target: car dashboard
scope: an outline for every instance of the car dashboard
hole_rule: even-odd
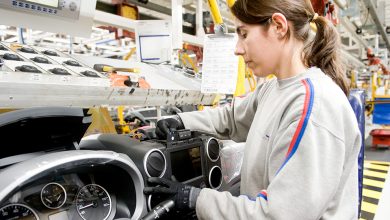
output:
[[[0,192],[1,203],[0,214],[0,219],[29,219],[52,220],[74,220],[81,219],[85,220],[130,219],[139,219],[146,211],[145,199],[142,191],[143,187],[143,182],[141,174],[133,162],[125,155],[109,151],[70,150],[70,151],[50,153],[10,166],[1,171]]]
[[[239,194],[239,180],[225,182],[223,178],[220,154],[221,144],[216,138],[195,134],[187,130],[179,131],[165,141],[152,140],[140,142],[125,135],[113,134],[98,134],[82,138],[91,121],[85,110],[77,108],[33,108],[0,114],[0,131],[4,138],[0,146],[5,150],[0,151],[0,220],[21,219],[46,220],[139,220],[148,213],[153,213],[153,209],[169,198],[144,195],[143,191],[149,177],[157,177],[170,179],[174,177],[180,182],[200,188],[210,188],[221,191],[230,191],[234,196]],[[195,210],[179,211],[173,210],[160,219],[196,219]]]
[[[30,219],[47,219],[54,220],[58,219],[65,220],[69,219],[80,220],[92,220],[96,219],[109,220],[120,218],[130,218],[134,212],[135,208],[135,204],[131,202],[135,200],[134,186],[129,176],[122,170],[118,170],[117,167],[110,165],[97,165],[91,166],[82,166],[54,172],[48,172],[35,180],[24,185],[3,202],[4,206],[0,208],[0,219],[17,219],[22,217]]]

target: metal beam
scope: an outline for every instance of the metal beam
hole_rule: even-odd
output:
[[[369,11],[369,12],[377,27],[384,40],[388,50],[390,50],[390,41],[388,37],[384,27],[379,18],[378,14],[376,10],[376,8],[372,1],[373,0],[364,0],[364,2]]]
[[[369,46],[366,40],[362,39],[362,37],[356,34],[355,30],[355,26],[350,22],[348,18],[344,17],[343,16],[340,20],[342,25],[352,36],[356,40],[362,45],[366,48],[370,47]]]
[[[94,16],[94,22],[99,24],[106,25],[110,26],[110,25],[114,26],[118,28],[122,28],[122,29],[134,31],[136,23],[135,25],[135,22],[137,21],[120,16],[97,10],[96,9]]]
[[[181,0],[172,0],[172,14],[171,18],[172,24],[172,48],[173,50],[177,50],[182,49],[183,41],[182,34],[183,36],[183,6],[182,8],[183,1]]]
[[[195,0],[197,1],[196,4],[196,36],[199,37],[203,37],[205,34],[203,27],[203,0]]]
[[[96,10],[98,11],[95,11],[94,22],[100,24],[104,25],[113,26],[127,30],[132,31],[134,31],[135,27],[136,20],[132,20],[127,18],[112,14],[100,11]],[[202,36],[198,37],[191,35],[187,34],[183,34],[183,41],[186,42],[199,46],[203,46],[203,38]]]
[[[172,13],[171,9],[151,2],[149,2],[146,4],[140,2],[136,0],[127,0],[127,3],[130,3],[138,6],[141,7],[145,8],[165,14],[169,15],[173,14]]]

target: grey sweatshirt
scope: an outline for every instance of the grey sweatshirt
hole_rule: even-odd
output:
[[[328,219],[345,220],[358,218],[358,192],[357,157],[361,145],[360,134],[355,116],[347,98],[339,87],[318,68],[311,68],[306,72],[295,77],[282,80],[275,79],[258,86],[255,91],[244,98],[234,100],[231,106],[199,112],[184,113],[180,116],[186,128],[211,134],[222,139],[231,139],[237,142],[246,142],[243,162],[241,170],[241,196],[235,197],[228,192],[220,192],[209,189],[202,189],[196,203],[196,212],[199,219],[224,220],[274,219],[283,220]]]

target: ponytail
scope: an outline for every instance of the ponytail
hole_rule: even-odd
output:
[[[317,32],[314,40],[309,43],[304,49],[304,59],[308,66],[315,66],[319,68],[327,75],[342,89],[344,93],[348,96],[349,92],[349,85],[348,85],[345,73],[344,66],[340,59],[340,49],[341,47],[340,38],[336,29],[327,19],[321,16],[319,16],[314,19],[310,22],[314,22],[317,28]]]

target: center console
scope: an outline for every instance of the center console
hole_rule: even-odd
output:
[[[166,141],[155,140],[143,141],[136,140],[124,135],[112,134],[101,134],[93,135],[83,138],[79,145],[81,149],[96,150],[108,150],[126,154],[135,162],[143,177],[146,184],[147,177],[157,177],[171,179],[200,188],[210,188],[218,190],[223,188],[223,179],[219,154],[222,147],[220,141],[212,137],[203,135],[187,130],[180,130],[171,133]],[[155,198],[152,196],[147,196],[147,205],[149,210],[159,203],[168,198]],[[188,214],[185,218],[189,218]]]

